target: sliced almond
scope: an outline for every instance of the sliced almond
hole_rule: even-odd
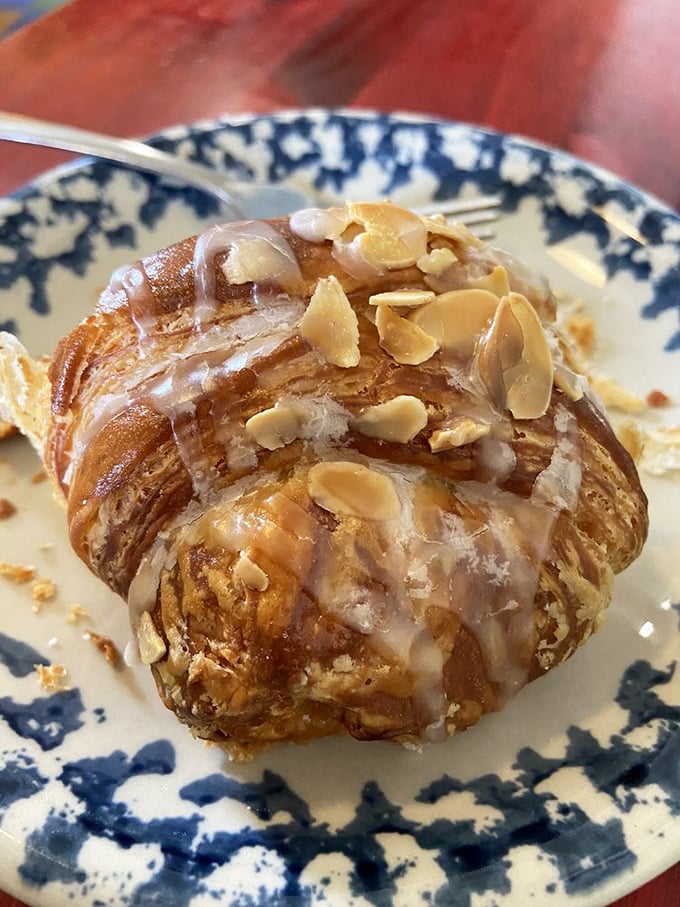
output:
[[[473,246],[478,247],[483,245],[482,241],[475,236],[466,226],[459,222],[448,220],[442,215],[428,217],[423,217],[422,221],[426,228],[428,233],[449,238],[466,246]]]
[[[499,265],[493,268],[491,272],[481,277],[475,278],[470,281],[471,286],[489,291],[499,298],[502,298],[510,293],[510,288],[509,279],[507,271],[504,267]]]
[[[290,260],[283,253],[264,238],[255,237],[247,239],[242,239],[230,248],[229,252],[221,267],[225,276],[230,283],[239,285],[251,282],[255,283],[273,281],[279,278],[282,274],[290,270]]]
[[[434,248],[429,252],[421,257],[416,263],[418,268],[425,274],[439,276],[451,267],[458,260],[453,251],[446,246],[441,248]]]
[[[420,307],[408,316],[411,321],[436,340],[441,348],[464,357],[471,357],[478,337],[489,325],[499,303],[498,297],[487,289],[460,289],[439,294],[431,303]]]
[[[452,420],[446,428],[432,432],[429,441],[430,447],[433,452],[439,452],[463,446],[473,442],[487,435],[490,430],[490,424],[480,422],[470,417],[461,416]]]
[[[138,624],[136,632],[139,648],[140,656],[142,663],[148,665],[156,663],[166,654],[167,648],[164,641],[158,632],[154,623],[151,613],[147,611],[143,611]]]
[[[426,426],[428,419],[427,409],[424,404],[419,398],[408,395],[400,395],[386,402],[365,408],[350,424],[352,428],[358,431],[365,436],[387,441],[406,443],[410,441]]]
[[[386,304],[394,308],[408,307],[411,308],[423,305],[432,301],[435,297],[435,293],[430,290],[399,290],[374,294],[369,297],[369,304],[374,306]]]
[[[311,498],[322,508],[336,514],[378,521],[396,519],[400,513],[400,503],[393,482],[386,476],[360,464],[348,461],[335,461],[316,464],[309,471],[308,488]]]
[[[290,407],[282,406],[277,406],[260,412],[249,418],[245,424],[245,430],[260,446],[270,450],[278,449],[292,442],[298,437],[301,425],[298,413]]]
[[[245,552],[241,552],[238,560],[233,569],[234,576],[245,585],[259,591],[265,591],[269,585],[269,576],[256,563],[249,558]]]
[[[554,366],[554,384],[560,390],[571,400],[576,401],[583,397],[583,383],[585,379],[575,373],[564,365],[559,364]]]
[[[414,323],[398,315],[388,305],[381,305],[377,307],[375,323],[380,339],[380,346],[399,364],[418,365],[428,360],[439,348],[438,342]]]
[[[354,240],[362,255],[368,263],[375,267],[393,270],[412,266],[427,250],[427,233],[422,218],[410,211],[390,203],[350,202],[347,207],[349,217],[364,227],[364,232]]]
[[[358,236],[354,240],[363,258],[372,266],[379,269],[396,270],[407,268],[415,264],[416,256],[403,241],[396,236],[374,232],[366,231]]]
[[[317,280],[316,287],[300,323],[300,329],[303,337],[313,346],[320,350],[327,362],[344,368],[356,366],[360,360],[358,320],[342,286],[334,275]]]
[[[480,341],[478,352],[478,363],[479,373],[493,403],[500,408],[507,408],[515,418],[522,419],[538,418],[546,412],[551,397],[553,381],[553,363],[543,326],[535,310],[523,295],[513,292],[500,301],[491,325]]]

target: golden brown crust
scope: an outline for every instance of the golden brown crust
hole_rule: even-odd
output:
[[[284,220],[183,241],[116,276],[93,315],[61,343],[50,365],[53,416],[45,460],[68,498],[71,540],[76,551],[113,589],[130,599],[133,620],[163,700],[198,736],[216,741],[240,759],[278,740],[301,741],[333,733],[416,744],[468,727],[527,682],[568,657],[601,624],[614,576],[639,554],[647,529],[646,503],[634,465],[568,365],[552,332],[553,298],[545,286],[459,229],[414,226],[413,215],[403,213],[393,236],[390,206],[356,206],[332,215],[342,221],[337,237],[309,236],[309,223]],[[491,316],[469,339],[418,315],[395,296],[382,303],[376,294],[421,290],[437,297],[464,287],[498,287],[497,268],[504,270],[507,293],[490,305]],[[544,405],[536,386],[552,377]],[[515,376],[524,368],[534,389]],[[435,330],[437,352],[427,354]]]

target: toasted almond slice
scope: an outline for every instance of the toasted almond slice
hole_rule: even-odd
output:
[[[478,247],[483,245],[482,241],[475,236],[464,224],[456,221],[451,221],[442,216],[434,216],[432,217],[423,217],[422,221],[427,229],[428,233],[446,237],[454,240],[466,246],[473,246]]]
[[[255,562],[251,560],[245,552],[241,552],[238,560],[233,569],[233,575],[245,585],[260,591],[265,591],[269,585],[269,576]]]
[[[374,232],[366,231],[358,236],[354,240],[363,258],[372,266],[376,268],[384,268],[388,270],[400,270],[414,265],[416,261],[415,255],[402,240],[395,236]]]
[[[430,447],[433,452],[440,452],[469,444],[488,434],[490,430],[490,424],[480,422],[470,417],[463,416],[453,419],[446,428],[432,432],[429,441]]]
[[[350,424],[353,428],[365,436],[387,441],[406,443],[410,441],[426,426],[428,419],[427,409],[424,404],[419,398],[408,395],[400,395],[386,402],[365,408]]]
[[[471,286],[480,289],[488,290],[500,299],[511,292],[507,270],[500,265],[493,268],[491,272],[481,277],[475,278],[470,281]]]
[[[239,285],[251,282],[255,283],[272,281],[278,278],[290,268],[290,261],[283,253],[264,238],[255,237],[247,239],[243,239],[237,244],[231,247],[228,254],[221,267],[225,276],[230,283]]]
[[[342,286],[334,275],[317,280],[316,287],[300,323],[300,329],[303,337],[312,345],[319,349],[326,360],[331,364],[346,368],[356,366],[360,360],[358,320]]]
[[[507,408],[516,419],[538,418],[546,412],[551,397],[553,381],[553,363],[543,326],[535,310],[523,295],[514,292],[500,301],[491,325],[480,341],[477,360],[480,375],[494,404],[501,408]]]
[[[417,266],[424,274],[438,276],[442,274],[458,260],[453,251],[446,246],[441,248],[434,248],[422,257],[416,262]]]
[[[416,234],[425,238],[424,222],[421,217],[410,210],[388,201],[378,202],[350,202],[346,206],[348,215],[351,220],[362,224],[365,230],[379,234],[406,237]]]
[[[290,407],[282,406],[276,406],[255,414],[245,422],[245,430],[260,446],[270,450],[278,449],[294,441],[298,436],[301,425],[298,413]]]
[[[571,400],[576,401],[582,398],[584,393],[583,384],[586,380],[575,373],[564,365],[558,364],[554,368],[554,384],[560,390]]]
[[[358,463],[347,461],[330,461],[317,464],[309,470],[308,488],[311,498],[322,508],[336,514],[378,521],[383,521],[398,518],[401,509],[399,499],[393,483],[390,478]]]
[[[378,305],[376,313],[376,326],[380,340],[380,346],[399,364],[418,365],[428,360],[439,348],[438,342],[417,325],[406,319],[401,317],[386,305]]]
[[[136,634],[139,646],[140,656],[142,663],[148,665],[156,663],[163,658],[167,650],[166,644],[158,632],[150,612],[143,611],[137,626]]]
[[[442,349],[453,352],[464,357],[472,357],[477,339],[490,323],[498,305],[499,301],[495,294],[486,289],[461,289],[446,292],[437,296],[432,302],[417,309],[408,316],[411,321],[436,340]]]
[[[434,292],[430,290],[399,290],[374,294],[369,297],[369,304],[374,306],[386,304],[394,308],[407,307],[411,308],[423,305],[434,300],[435,296]]]
[[[362,224],[365,232],[356,237],[354,241],[366,261],[375,268],[393,270],[412,266],[427,250],[427,234],[425,226],[421,218],[412,212],[388,202],[379,203],[369,202],[350,202],[347,206],[349,217],[355,222]]]

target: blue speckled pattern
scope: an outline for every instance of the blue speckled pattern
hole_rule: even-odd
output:
[[[63,521],[46,485],[31,481],[38,466],[22,439],[11,439],[0,450],[0,492],[18,505],[17,515],[0,523],[0,559],[27,564],[57,581],[58,595],[35,613],[29,587],[0,582],[0,886],[37,905],[155,905],[178,907],[280,905],[510,907],[517,905],[605,904],[680,858],[677,830],[680,811],[680,581],[677,574],[679,484],[676,477],[644,477],[653,521],[649,542],[640,560],[617,581],[609,623],[577,656],[459,738],[417,754],[387,745],[329,739],[302,748],[281,747],[244,766],[230,765],[221,753],[193,740],[162,707],[145,668],[112,668],[82,634],[89,627],[112,638],[122,650],[127,638],[125,607],[86,572],[68,548]],[[612,176],[552,150],[469,126],[406,117],[311,110],[177,128],[153,140],[158,146],[254,181],[286,181],[323,203],[350,197],[390,197],[408,205],[488,190],[504,197],[496,243],[546,272],[555,285],[583,299],[593,312],[601,341],[598,365],[638,394],[659,387],[680,398],[680,220],[673,212]],[[0,205],[0,328],[16,331],[33,352],[45,352],[86,313],[114,268],[219,220],[218,205],[200,193],[102,163],[83,163],[49,175]],[[34,665],[66,665],[67,689],[41,690]],[[650,415],[651,425],[680,424],[678,405]],[[72,620],[75,602],[85,605],[87,616]]]

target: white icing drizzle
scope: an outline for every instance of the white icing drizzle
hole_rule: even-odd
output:
[[[470,482],[458,486],[456,495],[479,515],[479,528],[471,534],[458,517],[445,516],[445,523],[450,531],[450,542],[458,554],[456,566],[450,577],[449,592],[452,602],[456,602],[464,623],[476,638],[482,650],[488,676],[499,686],[502,698],[506,698],[525,684],[534,642],[534,601],[538,585],[540,569],[549,551],[556,515],[551,508],[537,504],[489,484]]]
[[[549,464],[537,478],[532,498],[526,499],[486,481],[461,481],[449,489],[461,504],[459,514],[432,501],[431,506],[415,503],[419,488],[423,489],[426,471],[419,467],[399,467],[346,450],[342,453],[391,478],[401,502],[400,519],[373,524],[374,542],[369,546],[360,533],[334,533],[322,527],[308,510],[286,497],[275,475],[259,476],[256,484],[273,492],[253,510],[250,479],[231,489],[210,509],[194,520],[197,504],[169,542],[174,551],[178,545],[205,544],[221,547],[234,554],[247,549],[259,550],[291,576],[320,609],[354,631],[370,638],[371,647],[414,679],[413,702],[423,741],[444,738],[450,705],[445,696],[443,678],[444,656],[422,616],[428,606],[453,610],[480,645],[488,674],[504,700],[525,684],[535,643],[534,604],[541,567],[549,553],[553,532],[561,507],[577,505],[580,478],[576,419],[562,406],[555,413],[556,444]],[[152,606],[162,571],[172,566],[163,544],[142,563],[131,589],[132,612]]]
[[[225,379],[228,374],[237,372],[251,365],[257,360],[272,353],[289,335],[288,330],[284,328],[261,337],[257,337],[247,340],[230,355],[225,355],[228,345],[222,344],[210,354],[187,356],[175,360],[146,390],[142,398],[157,412],[166,416],[170,422],[179,455],[192,480],[195,494],[202,500],[207,501],[209,497],[213,478],[210,465],[203,446],[202,434],[196,423],[197,407],[200,401],[209,397],[209,385]],[[219,413],[212,411],[212,418],[215,423],[219,423]]]
[[[143,611],[152,610],[155,604],[162,574],[167,570],[171,569],[175,562],[175,549],[168,541],[170,533],[166,530],[156,538],[150,550],[145,554],[141,560],[136,573],[128,589],[127,597],[131,626],[135,631]]]
[[[68,475],[64,480],[69,481],[74,467],[97,434],[109,423],[135,404],[144,404],[168,417],[171,423],[179,454],[193,480],[196,494],[207,495],[209,485],[199,432],[192,417],[198,402],[209,394],[209,386],[232,373],[251,366],[260,358],[270,354],[290,336],[290,326],[298,320],[302,311],[302,303],[279,294],[274,305],[245,314],[229,323],[216,325],[202,333],[190,332],[184,343],[168,362],[161,357],[157,360],[141,359],[137,367],[126,376],[127,389],[118,389],[96,395],[86,407],[73,444]],[[213,413],[215,424],[219,427],[219,413]]]
[[[290,229],[304,240],[314,243],[320,243],[326,240],[335,240],[344,232],[349,222],[346,208],[331,208],[327,209],[315,208],[308,208],[293,213],[289,220]]]
[[[250,476],[214,498],[209,463],[196,422],[197,407],[215,383],[271,354],[289,338],[305,307],[270,285],[302,280],[292,249],[279,232],[267,224],[248,222],[215,226],[197,239],[194,256],[195,294],[192,328],[168,364],[140,364],[127,390],[108,392],[98,399],[73,449],[77,460],[99,430],[127,408],[141,401],[169,419],[179,455],[193,481],[195,498],[142,559],[128,593],[133,628],[143,611],[154,607],[163,572],[173,569],[179,546],[211,543],[233,554],[252,548],[261,551],[298,582],[323,613],[369,638],[374,649],[413,679],[413,701],[423,740],[443,739],[450,707],[444,691],[444,656],[423,615],[429,606],[453,611],[480,645],[488,674],[505,699],[526,682],[535,641],[534,604],[541,568],[550,551],[553,531],[560,512],[577,508],[581,477],[577,419],[561,404],[554,414],[555,443],[549,463],[536,479],[529,500],[500,488],[515,470],[515,453],[504,432],[508,420],[491,410],[470,373],[463,381],[451,363],[450,384],[461,384],[476,400],[464,404],[492,416],[494,431],[475,445],[475,467],[479,480],[456,482],[448,490],[460,514],[435,502],[425,508],[415,500],[426,484],[423,468],[400,467],[344,449],[341,454],[391,478],[401,502],[400,519],[375,523],[367,538],[342,526],[335,533],[323,528],[305,508],[287,497],[276,475]],[[216,324],[215,259],[220,253],[242,249],[245,256],[265,244],[266,283],[255,281],[249,298],[255,309],[227,324]],[[300,436],[317,458],[332,457],[351,415],[328,396],[291,397],[280,401],[302,413]],[[311,209],[291,218],[291,229],[310,242],[334,241],[333,256],[357,279],[372,279],[380,272],[360,254],[359,245],[339,239],[347,223],[340,214]],[[109,290],[126,292],[142,355],[153,334],[154,320],[147,305],[148,280],[138,264],[115,273]],[[253,465],[254,446],[243,433],[224,439],[217,430],[216,437],[224,444],[230,466]],[[547,292],[535,274],[520,270],[515,262],[499,257],[537,297]],[[273,489],[252,511],[250,491],[259,486]],[[489,256],[472,257],[466,272],[488,264]],[[421,243],[420,233],[402,237],[409,247]],[[211,416],[216,429],[225,413],[213,410]],[[264,374],[261,383],[282,379]]]
[[[157,324],[157,317],[153,311],[153,295],[141,261],[117,269],[113,274],[106,292],[115,293],[122,291],[127,298],[131,317],[137,330],[139,341],[139,351],[143,357],[146,353],[146,345],[152,342],[153,331]]]
[[[488,435],[484,436],[477,441],[474,448],[475,466],[480,478],[487,479],[501,485],[513,474],[516,464],[516,458],[512,445],[492,432]]]
[[[294,279],[301,280],[298,263],[289,244],[277,230],[268,224],[256,221],[237,222],[217,225],[200,235],[196,242],[193,261],[195,281],[194,323],[196,331],[202,331],[215,315],[217,304],[215,296],[215,260],[218,255],[233,248],[238,249],[240,244],[251,243],[255,240],[263,241],[280,255],[281,271],[278,276],[278,281]],[[269,276],[270,280],[277,282],[275,276]]]
[[[561,402],[556,408],[554,418],[556,441],[549,464],[536,478],[531,494],[532,501],[546,503],[558,510],[572,512],[577,508],[582,475],[578,423],[575,417]]]

